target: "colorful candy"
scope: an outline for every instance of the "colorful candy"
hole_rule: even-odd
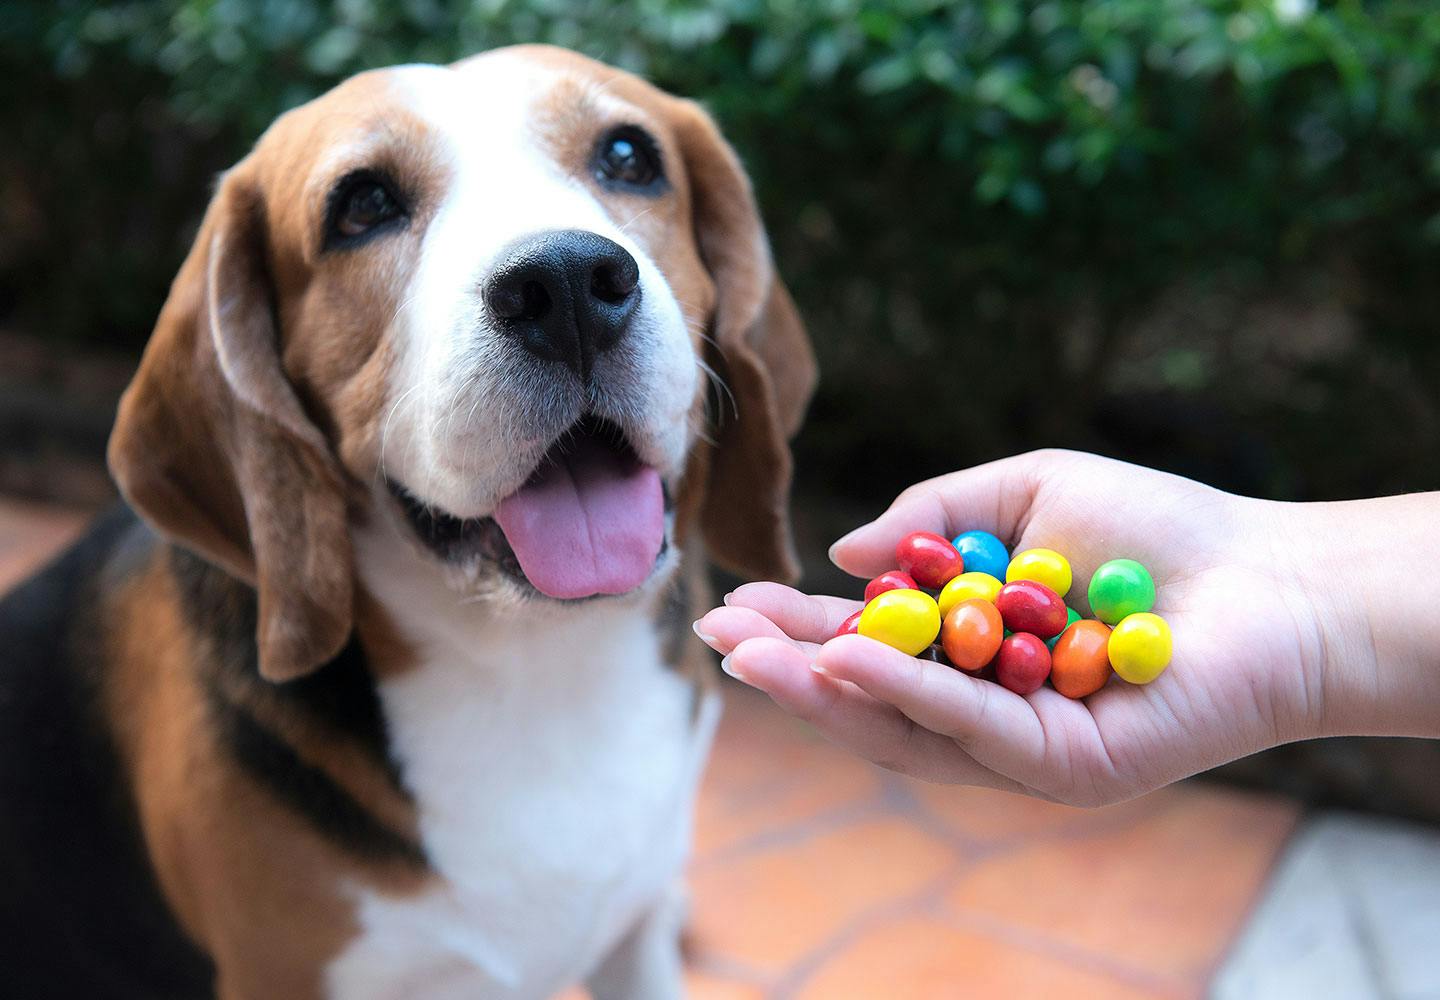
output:
[[[1002,644],[1003,626],[999,610],[988,600],[975,598],[962,601],[952,607],[943,617],[940,634],[942,648],[949,660],[955,667],[968,672],[978,672],[995,657]]]
[[[1143,565],[1126,558],[1103,563],[1088,582],[1087,593],[1095,618],[1085,619],[1063,601],[1074,581],[1070,563],[1054,549],[1027,549],[1010,558],[1000,539],[982,530],[958,534],[953,543],[931,532],[914,532],[901,539],[894,550],[899,568],[882,573],[865,586],[865,605],[841,624],[835,635],[859,633],[908,654],[997,681],[1013,692],[1027,696],[1049,680],[1057,693],[1073,699],[1085,698],[1105,688],[1112,671],[1131,684],[1147,684],[1165,670],[1173,652],[1169,626],[1150,610],[1156,599],[1154,581]]]
[[[922,588],[938,589],[963,572],[965,568],[962,556],[950,542],[938,534],[920,531],[911,533],[903,537],[896,546],[896,561],[902,571],[910,575]]]
[[[1154,604],[1156,595],[1153,579],[1143,565],[1131,559],[1115,559],[1102,564],[1091,578],[1088,590],[1088,596],[1092,612],[1100,621],[1113,625],[1130,615],[1150,611]]]
[[[899,570],[889,570],[872,579],[866,586],[863,599],[867,602],[885,591],[896,589],[919,589],[915,580],[908,574]]]
[[[1078,621],[1082,620],[1081,616],[1072,608],[1067,608],[1067,622],[1061,632],[1045,641],[1047,646],[1053,653],[1056,644],[1065,630]]]
[[[1057,638],[1051,652],[1052,666],[1050,680],[1056,691],[1072,699],[1084,698],[1104,687],[1112,672],[1108,654],[1108,646],[1111,630],[1105,623],[1094,620],[1081,620],[1072,624]]]
[[[1043,641],[1033,634],[1017,632],[1002,641],[996,661],[996,678],[999,683],[1016,694],[1027,695],[1039,689],[1050,674],[1052,666],[1050,653]]]
[[[993,603],[1003,584],[999,579],[985,572],[973,572],[967,571],[951,579],[941,590],[937,599],[942,617],[959,602],[977,598]]]
[[[995,602],[1006,627],[1016,633],[1029,633],[1046,640],[1064,630],[1067,620],[1067,609],[1058,594],[1046,585],[1032,580],[1025,579],[1008,583],[998,592]]]
[[[880,594],[864,606],[857,625],[859,634],[884,643],[909,655],[917,655],[929,647],[940,632],[941,621],[938,606],[933,598],[919,590],[891,590]]]
[[[931,645],[921,653],[917,654],[919,658],[935,663],[946,666],[952,666],[942,647],[937,643]]]
[[[1067,560],[1059,553],[1049,548],[1035,548],[1018,553],[1012,558],[1006,571],[1005,578],[1007,583],[1028,580],[1043,584],[1062,598],[1068,593],[1073,581],[1071,568]]]
[[[863,612],[863,607],[846,618],[839,627],[835,634],[837,636],[858,633],[858,627],[860,618]]]
[[[994,535],[984,531],[972,530],[956,536],[952,543],[962,556],[966,570],[985,573],[1003,582],[1010,559],[1008,551],[1002,542]]]
[[[1160,675],[1169,664],[1172,654],[1172,638],[1168,624],[1157,615],[1146,611],[1126,616],[1113,628],[1108,641],[1108,658],[1115,672],[1123,679],[1133,684],[1148,684]]]

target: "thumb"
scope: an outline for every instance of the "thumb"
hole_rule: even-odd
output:
[[[829,555],[832,562],[852,575],[868,578],[895,567],[895,544],[910,531],[930,531],[949,538],[965,530],[988,530],[1009,545],[1021,536],[1046,467],[1046,452],[1031,452],[923,481],[904,490],[879,518],[850,532],[832,545]]]

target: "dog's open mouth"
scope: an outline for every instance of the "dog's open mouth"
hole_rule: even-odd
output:
[[[460,519],[427,504],[396,483],[390,486],[418,537],[435,553],[448,561],[477,553],[549,597],[566,600],[629,592],[646,581],[665,547],[666,496],[658,471],[640,461],[619,427],[607,421],[587,416],[558,438],[522,487],[500,501],[493,517]]]

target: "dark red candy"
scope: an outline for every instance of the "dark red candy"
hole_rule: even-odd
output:
[[[940,644],[935,643],[919,654],[919,658],[927,660],[948,667],[954,667]]]
[[[835,636],[851,634],[858,634],[858,625],[860,617],[864,609],[863,606],[845,619],[836,631]]]
[[[1003,640],[995,662],[997,682],[1016,694],[1027,695],[1039,689],[1050,674],[1052,665],[1050,651],[1042,639],[1030,633],[1017,632]]]
[[[1031,580],[1017,580],[1002,587],[995,599],[995,604],[1001,615],[1005,627],[1017,633],[1029,633],[1045,640],[1061,633],[1068,623],[1068,612],[1062,598],[1047,586]]]
[[[909,574],[897,569],[887,571],[874,578],[865,586],[864,599],[867,603],[879,594],[890,590],[901,589],[919,589],[915,580]]]
[[[947,582],[964,571],[963,557],[949,540],[937,534],[922,531],[908,534],[898,542],[895,550],[896,560],[903,572],[909,574],[922,588],[941,589]]]

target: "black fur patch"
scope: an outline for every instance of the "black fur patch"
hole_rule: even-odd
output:
[[[132,563],[156,543],[131,511],[118,505],[97,520],[85,537],[52,565],[0,601],[0,994],[27,1000],[196,1000],[213,995],[214,966],[177,925],[158,887],[117,750],[99,704],[99,672],[103,667],[103,602],[96,581],[119,551]]]
[[[322,770],[305,763],[290,744],[264,726],[243,707],[229,701],[213,686],[208,693],[219,739],[247,773],[283,803],[334,842],[354,854],[375,861],[397,861],[419,868],[427,864],[423,850],[415,842],[385,826]]]
[[[346,850],[371,860],[392,860],[423,867],[426,862],[421,846],[384,825],[322,770],[305,763],[290,744],[256,718],[249,705],[265,705],[350,742],[383,770],[398,793],[408,796],[388,748],[388,736],[368,663],[354,636],[337,657],[306,677],[277,685],[260,677],[255,636],[257,609],[254,591],[186,550],[172,546],[169,563],[181,597],[182,610],[196,632],[210,639],[210,656],[202,658],[207,672],[201,678],[221,743],[248,774],[284,804]]]
[[[209,683],[223,685],[226,690],[276,702],[285,710],[302,716],[306,722],[353,741],[390,776],[397,789],[402,789],[396,766],[390,756],[388,736],[370,668],[354,636],[337,657],[309,675],[278,685],[260,677],[256,642],[257,604],[255,592],[186,549],[171,545],[168,556],[183,612],[195,633],[209,638],[212,652],[207,665],[215,671]]]

